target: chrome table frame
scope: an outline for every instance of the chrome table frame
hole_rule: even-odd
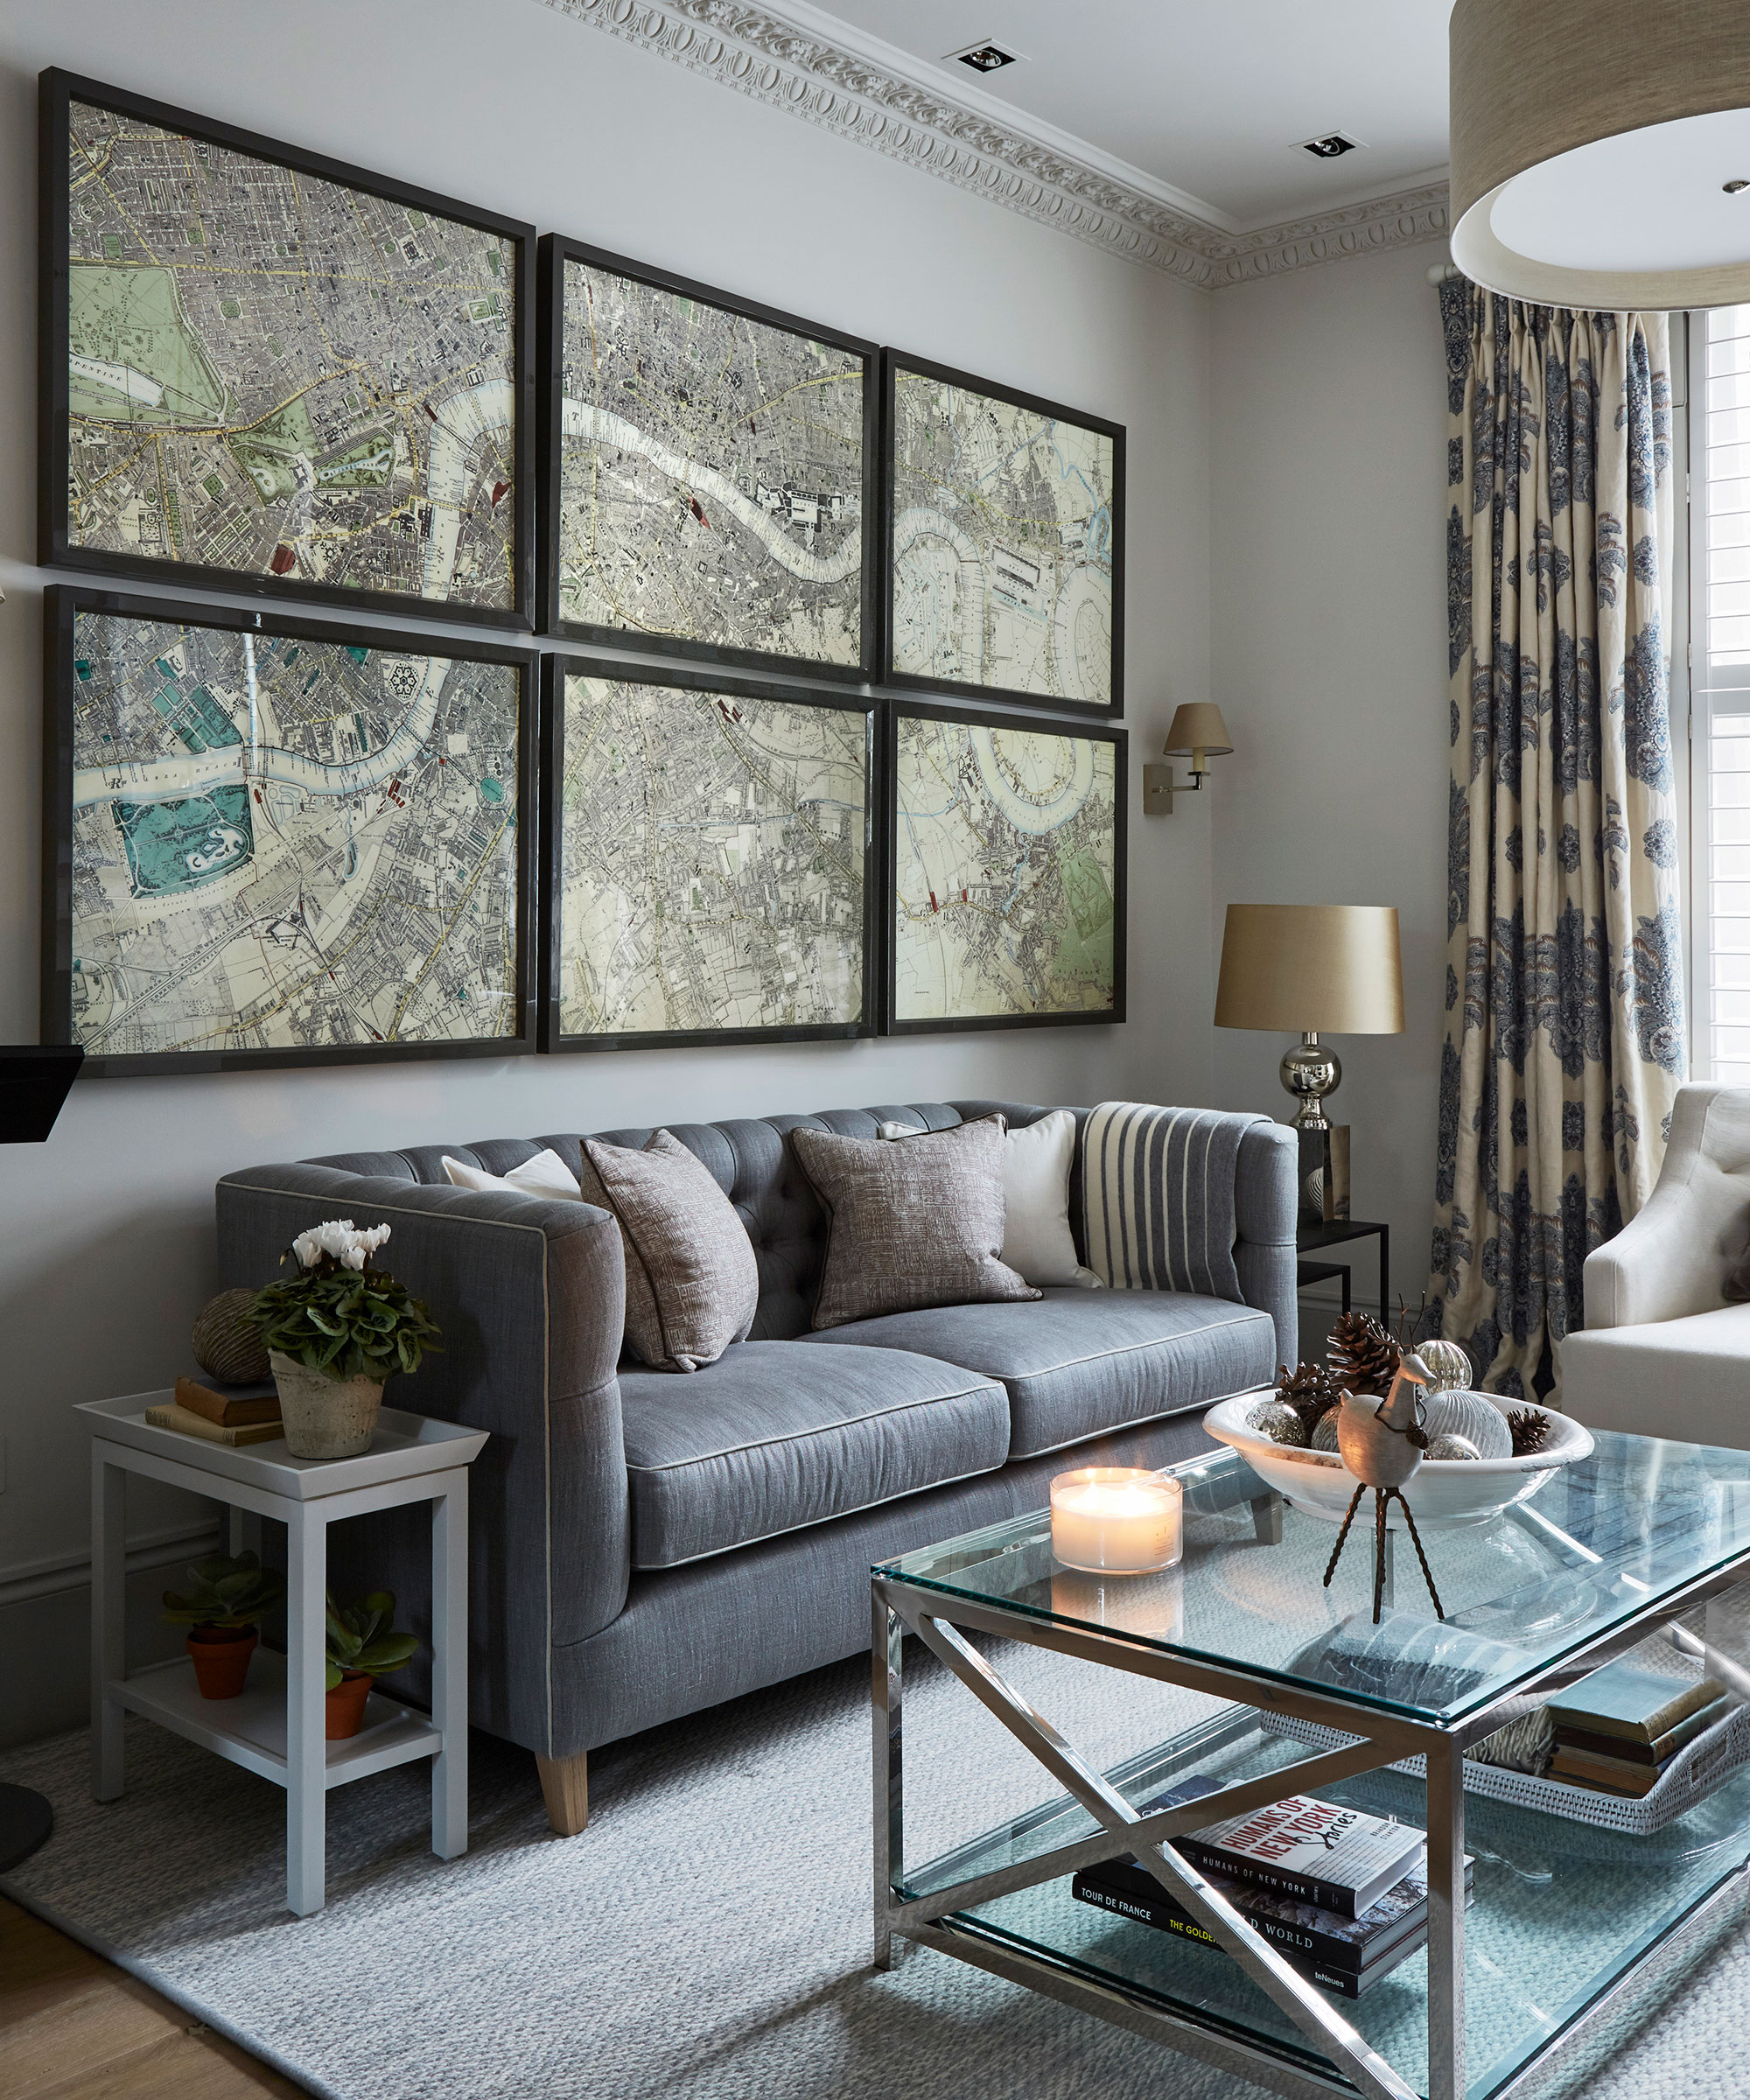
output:
[[[1715,1572],[1660,1597],[1585,1648],[1517,1682],[1483,1710],[1450,1726],[1391,1715],[1337,1695],[1159,1649],[1119,1633],[1083,1630],[876,1571],[872,1577],[874,1967],[890,1967],[894,1937],[928,1946],[1284,2094],[1358,2090],[1372,2100],[1422,2100],[1413,2088],[1363,2040],[1334,2003],[1291,1965],[1169,1842],[1183,1832],[1413,1756],[1425,1757],[1428,1826],[1429,2100],[1466,2100],[1463,1751],[1522,1709],[1529,1694],[1548,1695],[1633,1647],[1656,1625],[1730,1587],[1750,1573],[1750,1550]],[[1301,2068],[1263,2042],[1249,2043],[1041,1956],[1001,1948],[955,1926],[953,1913],[1068,1875],[1120,1852],[1130,1852],[1270,1996],[1331,2066],[1331,2075]],[[1359,1740],[1224,1788],[1185,1807],[1139,1816],[1111,1782],[990,1665],[962,1629],[1015,1641],[1214,1697],[1242,1708],[1314,1722]],[[902,1642],[913,1633],[1100,1825],[1098,1834],[911,1900],[903,1897]],[[1740,1869],[1704,1896],[1535,2054],[1499,2091],[1517,2095],[1620,1999],[1659,1952],[1718,1915],[1750,1886],[1750,1869]],[[1259,1538],[1280,1538],[1281,1503],[1271,1493],[1251,1502]],[[1251,1730],[1250,1719],[1210,1731],[1210,1747]],[[1597,1558],[1570,1540],[1577,1558]]]

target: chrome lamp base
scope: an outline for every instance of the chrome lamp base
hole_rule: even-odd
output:
[[[1298,1102],[1293,1127],[1303,1131],[1326,1130],[1331,1127],[1322,1108],[1326,1097],[1340,1084],[1341,1065],[1334,1051],[1320,1043],[1317,1031],[1304,1032],[1299,1045],[1289,1047],[1281,1059],[1279,1072],[1283,1086]]]

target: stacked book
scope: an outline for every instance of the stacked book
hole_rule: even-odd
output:
[[[1623,1659],[1592,1673],[1547,1706],[1554,1728],[1554,1752],[1548,1775],[1568,1783],[1632,1798],[1644,1797],[1657,1783],[1672,1760],[1699,1735],[1726,1717],[1736,1704],[1721,1683],[1709,1676],[1694,1681],[1656,1675]]]
[[[1334,1994],[1356,1999],[1425,1942],[1428,1899],[1424,1833],[1418,1829],[1311,1797],[1292,1796],[1250,1814],[1173,1839],[1172,1845],[1230,1905],[1302,1973]],[[1071,1894],[1079,1900],[1156,1927],[1220,1953],[1219,1942],[1131,1858],[1097,1864],[1074,1877]],[[1183,1804],[1217,1789],[1215,1782],[1198,1776],[1147,1799],[1139,1811],[1148,1815]],[[1466,1859],[1466,1900],[1471,1900],[1474,1870]]]
[[[277,1439],[284,1435],[277,1393],[222,1394],[185,1376],[178,1378],[173,1404],[146,1408],[144,1419],[150,1424],[208,1441],[237,1446]]]

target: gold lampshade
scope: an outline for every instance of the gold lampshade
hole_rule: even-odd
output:
[[[1404,1029],[1399,925],[1395,906],[1231,905],[1227,911],[1214,1021],[1218,1026],[1309,1033],[1396,1033]]]
[[[1235,749],[1219,707],[1211,703],[1184,704],[1176,709],[1163,750],[1166,755],[1183,755],[1201,750],[1208,755],[1230,755]]]

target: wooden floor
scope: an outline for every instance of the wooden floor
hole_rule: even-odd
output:
[[[298,2100],[302,2090],[147,1987],[4,1900],[0,1898],[0,2096],[5,2100],[250,2100],[251,2096],[271,2095]]]

